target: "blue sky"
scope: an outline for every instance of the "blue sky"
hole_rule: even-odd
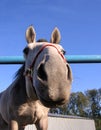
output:
[[[88,55],[97,55],[101,54],[101,1],[99,0],[50,0],[52,1],[44,0],[36,0],[38,1],[32,0],[1,0],[0,3],[0,46],[1,44],[0,51],[0,56],[21,55],[23,55],[22,51],[23,49],[26,45],[25,35],[25,31],[28,26],[32,24],[35,28],[37,37],[37,39],[41,38],[45,38],[49,41],[51,33],[55,26],[57,26],[60,30],[62,39],[61,40],[61,44],[65,49],[67,53],[67,55],[83,55],[81,54]],[[72,91],[84,91],[90,89],[97,88],[101,88],[101,64],[71,64],[71,66],[73,73],[73,79]],[[13,80],[14,74],[16,71],[20,66],[21,65],[0,65],[0,91],[1,91],[8,87]]]

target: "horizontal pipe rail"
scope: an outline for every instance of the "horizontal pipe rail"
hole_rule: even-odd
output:
[[[101,63],[101,55],[69,55],[67,56],[68,55],[65,56],[67,61],[69,62],[67,63]],[[23,56],[0,56],[0,64],[23,64],[25,60],[24,60]]]
[[[67,61],[70,63],[101,63],[101,55],[68,55],[70,56],[66,56]]]

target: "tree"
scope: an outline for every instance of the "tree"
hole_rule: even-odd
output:
[[[81,92],[77,92],[77,100],[76,98],[77,102],[76,101],[77,109],[77,114],[80,116],[86,116],[86,109],[88,105],[88,101],[86,96]]]
[[[81,92],[76,92],[78,93],[72,93],[70,97],[70,101],[68,105],[67,106],[67,113],[71,115],[85,116],[86,116],[86,109],[85,108],[87,107],[88,103],[88,101],[85,95]]]
[[[90,111],[89,116],[95,118],[96,117],[97,118],[101,116],[101,103],[100,105],[101,101],[101,94],[100,96],[101,92],[100,94],[101,91],[99,90],[93,89],[91,90],[87,90],[86,93],[87,98],[88,96],[89,102],[89,107]]]
[[[76,115],[76,107],[77,109],[76,104],[76,93],[71,93],[69,103],[67,105],[67,114],[70,115]]]

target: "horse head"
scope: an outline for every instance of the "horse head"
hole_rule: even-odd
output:
[[[68,102],[70,94],[71,83],[72,81],[72,76],[71,69],[69,65],[66,61],[64,55],[64,50],[62,46],[60,45],[59,45],[61,37],[59,31],[56,27],[53,31],[51,35],[50,43],[46,42],[48,41],[41,40],[37,42],[36,41],[36,34],[34,29],[33,26],[30,26],[26,31],[26,39],[28,44],[26,48],[24,49],[25,61],[25,69],[26,91],[29,98],[38,98],[42,103],[44,105],[48,107],[55,107],[59,105],[62,105]]]

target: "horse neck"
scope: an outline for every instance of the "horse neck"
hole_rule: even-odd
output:
[[[26,84],[26,77],[24,76],[25,66],[25,62],[20,69],[16,72],[15,78],[16,78],[14,82],[16,83],[13,84],[13,88],[15,85],[16,91],[19,91],[17,92],[22,94],[22,96],[26,94],[26,96],[29,100],[30,97],[30,99],[35,100],[36,99],[36,95],[34,89],[32,85],[32,82],[30,87],[30,84],[28,87]],[[32,96],[29,97],[28,94],[28,89],[29,91],[29,92],[34,92],[29,94]],[[30,80],[29,81],[30,83]],[[30,90],[31,88],[31,91]]]

